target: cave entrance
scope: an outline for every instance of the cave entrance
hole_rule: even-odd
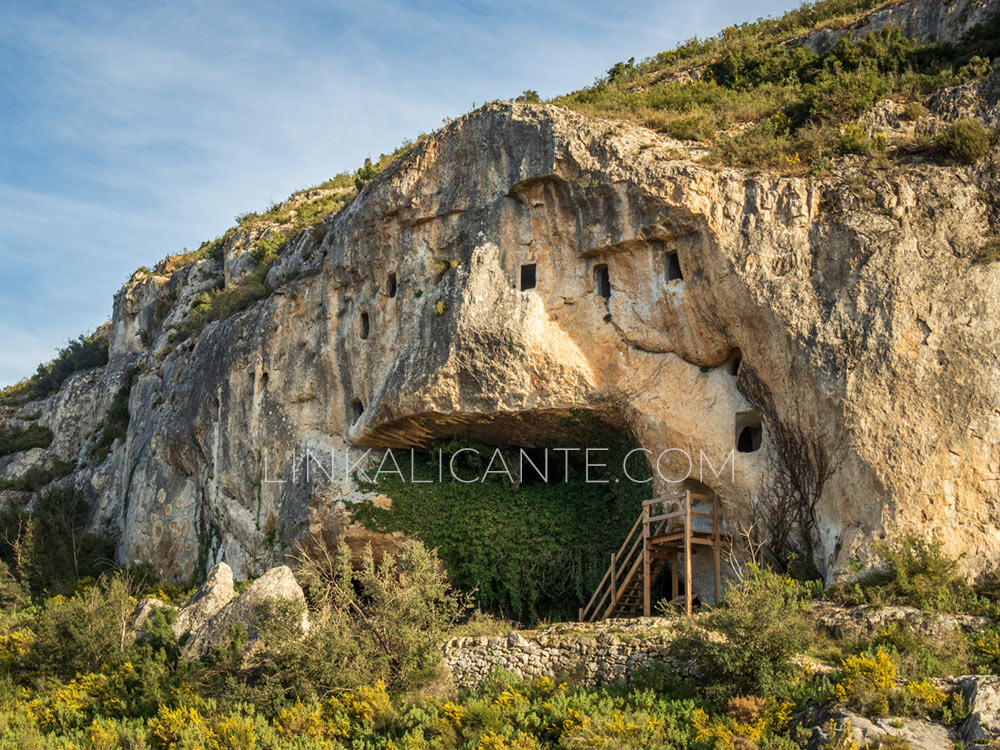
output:
[[[735,422],[736,450],[743,453],[755,452],[761,448],[763,437],[763,425],[759,414],[754,411],[737,413]]]
[[[395,273],[390,273],[387,278],[386,283],[386,293],[389,298],[394,298],[397,293],[397,277]]]
[[[370,331],[370,320],[368,312],[362,312],[360,315],[360,337],[363,341],[368,338]]]
[[[528,412],[477,419],[456,435],[454,423],[438,423],[432,419],[406,423],[406,431],[420,429],[434,441],[421,451],[393,450],[402,475],[380,475],[370,491],[391,498],[390,508],[366,507],[355,517],[375,530],[407,533],[436,548],[458,589],[474,591],[480,608],[530,625],[540,619],[573,621],[605,573],[612,553],[618,550],[651,493],[651,483],[630,480],[623,471],[627,454],[637,446],[627,427],[615,418],[559,413]],[[627,471],[636,480],[649,478],[653,471],[640,451],[628,457]]]
[[[594,269],[594,282],[597,293],[606,300],[610,298],[612,293],[608,264],[599,264]]]

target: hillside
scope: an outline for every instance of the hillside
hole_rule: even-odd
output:
[[[871,10],[864,4],[822,3],[780,19],[739,27],[641,63],[617,66],[595,85],[548,103],[491,103],[357,171],[299,193],[259,214],[246,214],[220,238],[136,272],[116,296],[113,320],[32,378],[5,391],[1,408],[3,500],[12,529],[38,498],[57,488],[75,494],[88,510],[85,528],[113,547],[118,562],[150,562],[165,581],[197,581],[220,559],[240,577],[257,576],[309,537],[339,535],[346,525],[361,539],[379,539],[347,516],[371,494],[335,461],[349,448],[427,449],[458,438],[509,450],[585,442],[586,436],[566,421],[586,417],[602,425],[603,443],[635,444],[653,453],[683,447],[712,464],[680,485],[720,494],[733,527],[755,522],[775,559],[833,579],[890,529],[938,531],[971,573],[985,568],[1000,552],[995,508],[996,302],[997,151],[989,132],[1000,124],[995,54],[996,3],[952,3],[902,2]],[[667,454],[653,486],[606,501],[607,535],[543,488],[523,489],[525,507],[552,500],[548,524],[578,527],[568,544],[572,570],[573,601],[586,598],[605,564],[593,556],[617,545],[635,517],[643,493],[668,491],[689,465],[679,451]],[[305,481],[294,465],[308,451],[335,459],[330,481]],[[384,532],[432,533],[402,511],[365,523]],[[718,473],[730,454],[736,471]]]

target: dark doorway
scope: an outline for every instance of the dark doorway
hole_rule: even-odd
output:
[[[605,264],[599,264],[594,269],[594,282],[597,293],[605,299],[609,299],[611,295],[611,286],[608,266]]]
[[[665,257],[665,273],[667,281],[680,280],[684,279],[677,252],[668,252]]]
[[[370,322],[368,312],[362,312],[360,316],[360,335],[361,339],[367,339],[370,332]]]
[[[525,264],[521,266],[520,273],[520,287],[522,291],[533,289],[536,287],[536,264]]]
[[[386,292],[388,297],[393,298],[397,295],[397,279],[396,274],[393,273],[388,276],[386,284]]]

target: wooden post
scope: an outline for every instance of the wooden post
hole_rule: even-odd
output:
[[[719,498],[717,494],[713,493],[713,527],[714,537],[713,542],[714,562],[715,584],[715,602],[718,603],[721,598],[721,573],[720,526],[720,519]]]
[[[684,537],[685,573],[685,589],[686,611],[687,615],[692,615],[693,611],[692,580],[692,559],[691,528],[691,494],[689,490],[685,494],[685,514]]]
[[[617,608],[617,588],[616,565],[616,552],[611,552],[610,576],[612,591],[612,612]]]
[[[672,554],[671,569],[671,601],[675,600],[680,596],[679,587],[679,555],[675,547]]]
[[[650,600],[651,596],[649,534],[650,530],[649,525],[649,505],[643,505],[643,571],[643,612],[645,617],[651,616],[651,604]]]
[[[578,619],[579,622],[583,622],[583,615],[584,611],[582,607],[577,611],[579,612]]]

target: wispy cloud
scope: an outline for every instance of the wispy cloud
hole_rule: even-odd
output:
[[[308,1],[281,6],[259,0],[156,3],[13,0],[0,7],[0,386],[28,374],[70,336],[94,328],[110,315],[112,295],[134,269],[223,232],[237,212],[256,209],[392,148],[485,100],[512,96],[529,87],[549,96],[586,85],[617,59],[652,54],[692,35],[710,34],[732,21],[777,12],[781,4],[770,0],[751,8],[733,1],[611,3],[528,0],[521,2]]]

